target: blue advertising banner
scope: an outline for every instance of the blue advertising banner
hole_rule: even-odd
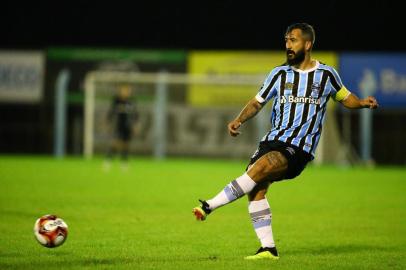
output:
[[[361,97],[372,95],[376,97],[381,107],[394,108],[406,108],[406,54],[372,53],[344,53],[340,55],[339,72],[345,86],[352,92]]]

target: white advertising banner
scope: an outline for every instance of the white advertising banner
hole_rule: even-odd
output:
[[[44,77],[45,61],[44,53],[39,51],[0,51],[0,102],[27,103],[35,103],[40,101],[42,97]]]

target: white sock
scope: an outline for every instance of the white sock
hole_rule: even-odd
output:
[[[256,182],[251,179],[245,172],[244,174],[228,184],[220,193],[213,198],[207,201],[211,210],[213,210],[219,207],[229,203],[237,199],[250,192],[255,186]]]
[[[253,225],[258,238],[260,241],[262,247],[275,247],[272,230],[271,224],[271,220],[272,216],[269,204],[266,198],[258,201],[250,201],[248,208],[251,219]]]

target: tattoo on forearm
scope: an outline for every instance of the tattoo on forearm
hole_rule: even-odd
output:
[[[249,102],[244,108],[239,115],[238,118],[241,122],[244,122],[249,119],[256,115],[261,108],[262,107],[254,102]]]

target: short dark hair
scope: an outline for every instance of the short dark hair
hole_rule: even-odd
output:
[[[286,31],[285,35],[289,33],[293,30],[296,29],[300,29],[302,32],[304,36],[305,34],[312,43],[312,48],[315,42],[315,33],[314,29],[310,24],[306,23],[295,23],[290,25],[289,25]]]

